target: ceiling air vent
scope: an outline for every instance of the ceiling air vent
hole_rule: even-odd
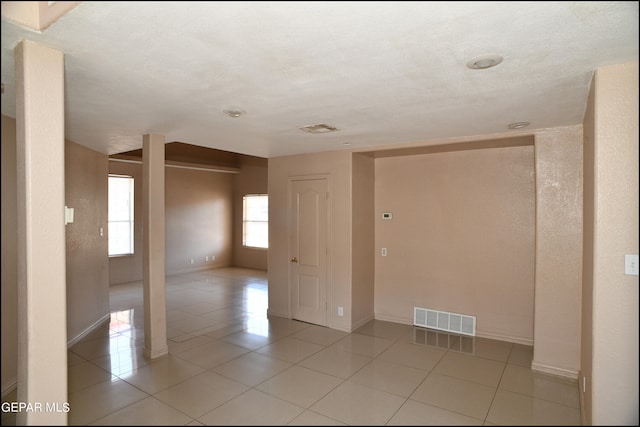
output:
[[[338,129],[332,126],[330,126],[326,124],[313,124],[315,125],[310,125],[298,128],[301,130],[310,133],[316,134],[327,133],[335,131],[339,130]]]

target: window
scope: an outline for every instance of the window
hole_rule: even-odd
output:
[[[109,191],[108,208],[109,256],[130,255],[134,253],[134,178],[129,176],[109,175],[108,180],[108,193]]]
[[[245,195],[243,198],[243,246],[261,248],[268,248],[268,195]]]

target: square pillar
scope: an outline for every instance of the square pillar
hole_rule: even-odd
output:
[[[65,207],[64,118],[64,56],[62,52],[25,39],[15,47],[16,87],[17,176],[18,270],[18,402],[31,405],[17,413],[17,425],[66,425],[68,408],[67,395],[66,253],[64,211]]]
[[[166,326],[165,254],[165,140],[163,135],[148,134],[143,136],[143,279],[144,301],[144,355],[152,359],[168,354]]]

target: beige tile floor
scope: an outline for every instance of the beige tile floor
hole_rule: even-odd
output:
[[[169,355],[153,361],[143,358],[143,335],[142,286],[140,282],[111,286],[111,321],[96,330],[69,350],[69,425],[491,425],[580,425],[578,384],[535,374],[530,369],[533,348],[495,340],[458,336],[395,323],[373,320],[352,333],[348,333],[277,317],[267,318],[267,281],[265,272],[238,268],[226,268],[167,277],[167,329],[169,341]],[[16,419],[3,413],[2,425],[14,424]]]

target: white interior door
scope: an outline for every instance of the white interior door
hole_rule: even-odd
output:
[[[327,182],[326,178],[315,179],[291,180],[291,216],[292,220],[291,231],[290,275],[292,298],[292,317],[295,319],[324,326],[327,324],[327,309],[326,305],[327,291],[327,235],[328,229],[327,222],[328,218],[327,209],[328,201]]]

